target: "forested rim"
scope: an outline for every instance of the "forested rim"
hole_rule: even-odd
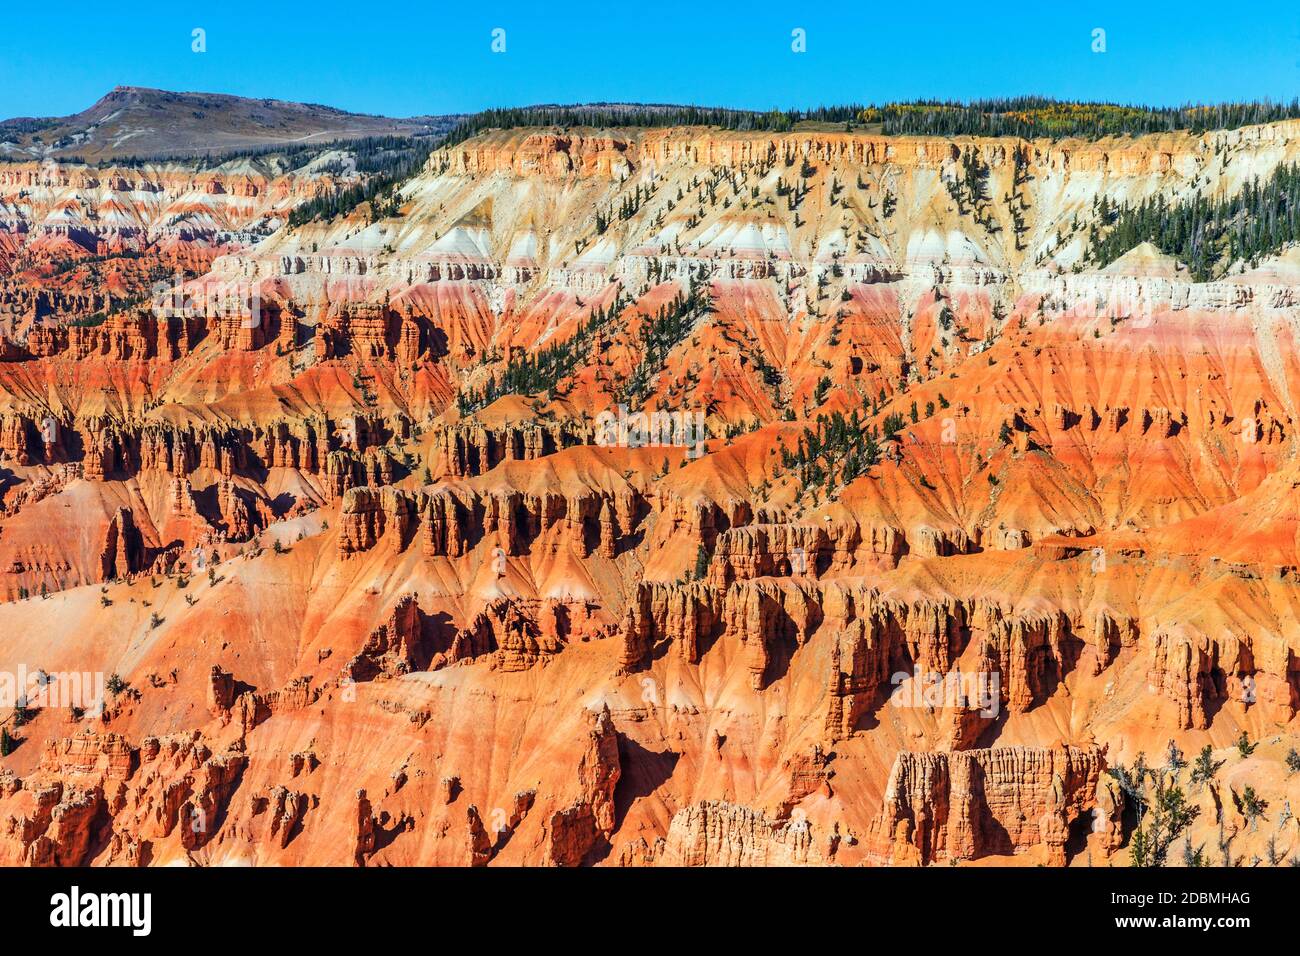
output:
[[[1252,181],[1231,198],[1211,199],[1203,196],[1173,201],[1158,196],[1133,206],[1100,197],[1094,203],[1095,220],[1089,231],[1088,259],[1105,267],[1142,242],[1150,242],[1188,266],[1196,282],[1218,277],[1234,262],[1251,266],[1300,239],[1300,165],[1279,167],[1267,179]],[[1031,121],[1060,129],[1067,123],[1111,130],[1128,122],[1137,133],[1194,121],[1215,125],[1263,122],[1300,114],[1300,102],[1286,106],[1262,103],[1180,108],[1169,110],[1059,103],[1035,98],[985,102],[979,106],[986,120],[995,106],[1008,124]],[[467,120],[448,135],[447,144],[501,124],[513,126],[606,125],[616,117],[620,125],[667,126],[710,122],[733,129],[795,128],[795,114],[758,114],[666,106],[634,108],[592,106],[486,111]],[[338,216],[370,201],[372,221],[399,213],[398,187],[420,170],[439,141],[435,138],[378,137],[357,142],[354,152],[357,171],[369,174],[364,182],[299,206],[290,216],[291,226]],[[975,121],[974,107],[938,107],[929,112],[912,103],[885,114],[885,123],[928,124],[944,117],[958,126]],[[841,116],[870,117],[876,109],[853,106],[810,111],[797,116],[827,122],[855,122]]]
[[[975,101],[968,104],[934,101],[916,101],[863,109],[860,120],[882,123],[885,134],[914,134],[1012,136],[1027,138],[1099,137],[1119,135],[1136,135],[1183,130],[1195,133],[1235,128],[1300,117],[1300,97],[1284,104],[1266,100],[1245,102],[1169,107],[1062,101],[1041,97],[1020,97]]]
[[[964,135],[1062,138],[1144,134],[1180,130],[1195,132],[1219,130],[1300,117],[1300,98],[1284,104],[1265,101],[1165,107],[1060,101],[1043,97],[1018,97],[965,103],[921,100],[873,106],[857,104],[765,112],[696,106],[595,104],[576,106],[553,105],[487,110],[462,118],[446,135],[386,135],[297,146],[270,146],[219,153],[124,158],[91,162],[87,165],[134,167],[188,161],[209,169],[236,159],[275,157],[297,167],[332,149],[350,154],[352,168],[365,175],[364,181],[302,204],[289,215],[290,226],[335,218],[370,202],[372,221],[400,213],[399,187],[421,170],[436,147],[453,146],[489,129],[524,127],[641,127],[706,126],[739,131],[790,132],[801,123],[836,124],[847,130],[869,128],[890,135]],[[1091,256],[1105,265],[1141,241],[1149,240],[1186,262],[1197,276],[1210,277],[1218,263],[1270,253],[1296,238],[1294,176],[1263,184],[1232,200],[1168,204],[1159,200],[1136,208],[1110,207],[1102,230],[1091,235]],[[76,156],[61,156],[59,162],[87,163]],[[1259,213],[1266,214],[1261,222],[1248,222]]]
[[[451,130],[447,142],[452,146],[486,130],[521,127],[641,127],[712,126],[730,130],[788,132],[802,122],[842,124],[848,131],[866,126],[877,128],[885,134],[1012,136],[1027,138],[1101,137],[1187,130],[1195,133],[1300,118],[1300,97],[1288,103],[1262,101],[1169,107],[1062,101],[1044,97],[1027,96],[963,102],[924,100],[873,105],[849,104],[798,110],[752,111],[691,106],[598,104],[575,106],[550,105],[507,109],[491,109],[466,117]]]

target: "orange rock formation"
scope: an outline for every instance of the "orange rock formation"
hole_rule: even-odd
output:
[[[1237,796],[1248,781],[1279,811],[1295,785],[1285,766],[1300,702],[1296,423],[1300,411],[1295,252],[1198,284],[1148,246],[1099,271],[1082,259],[1097,197],[1180,196],[1199,183],[1220,195],[1300,154],[1300,123],[1084,143],[671,130],[493,132],[439,152],[400,192],[400,215],[282,226],[292,205],[337,184],[311,172],[10,165],[0,177],[0,675],[31,675],[27,698],[1,701],[0,862],[11,864],[638,865],[1070,864],[1126,858],[1136,815],[1112,771],[1208,747],[1220,770],[1187,797],[1202,809],[1189,834],[1199,845],[1224,826],[1237,857],[1294,842],[1295,821],[1248,819]],[[971,149],[988,165],[988,203],[960,210],[944,185]],[[157,264],[179,265],[191,308],[138,294]]]

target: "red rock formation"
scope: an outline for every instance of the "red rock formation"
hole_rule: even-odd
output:
[[[607,706],[600,711],[588,714],[588,739],[577,768],[580,795],[575,803],[553,813],[547,825],[548,834],[546,856],[549,863],[560,866],[575,866],[581,863],[600,841],[607,841],[615,826],[614,791],[621,774],[618,738]]]
[[[704,866],[737,867],[817,865],[828,862],[815,844],[813,829],[806,819],[795,819],[782,822],[771,820],[760,811],[720,801],[706,801],[683,808],[674,815],[666,838],[652,848],[642,862],[671,866]]]
[[[1291,443],[1300,398],[1291,315],[1300,272],[1290,252],[1201,283],[1149,246],[1103,269],[1076,256],[1101,197],[1186,195],[1190,184],[1300,159],[1300,123],[1203,136],[1180,133],[1102,143],[710,130],[495,131],[438,152],[402,192],[403,216],[370,224],[378,206],[293,228],[273,228],[322,178],[72,167],[0,169],[0,391],[0,677],[34,669],[119,676],[101,714],[92,700],[27,708],[7,728],[22,743],[0,761],[0,862],[54,864],[817,864],[1064,861],[1067,837],[1125,863],[1124,798],[1100,760],[1225,747],[1245,731],[1260,749],[1220,771],[1281,807],[1300,691],[1295,622],[1300,472]],[[990,202],[979,216],[955,209],[948,189],[970,149],[987,164]],[[178,302],[137,305],[161,265],[183,272]],[[1200,844],[1227,790],[1188,791]],[[590,215],[640,204],[593,238]],[[794,206],[775,189],[807,164]],[[884,177],[899,211],[884,221]]]
[[[100,580],[107,581],[126,577],[142,569],[144,565],[143,551],[131,510],[119,507],[109,523],[101,556],[101,569]]]
[[[472,867],[479,867],[487,865],[492,855],[492,842],[476,806],[470,806],[467,811],[467,822],[468,864]]]
[[[974,859],[991,853],[1006,854],[1042,844],[1052,865],[1064,865],[1069,827],[1078,816],[1092,810],[1104,761],[1100,751],[1068,747],[1044,750],[1015,747],[950,753],[900,753],[891,772],[882,810],[872,833],[877,852],[896,863],[928,864],[944,860]]]
[[[432,655],[432,640],[426,636],[427,625],[414,595],[407,595],[401,599],[392,611],[389,619],[372,633],[359,653],[344,667],[343,676],[351,680],[369,680],[380,674],[392,677],[426,665]]]

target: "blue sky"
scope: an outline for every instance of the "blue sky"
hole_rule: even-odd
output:
[[[0,117],[62,115],[82,110],[114,85],[135,85],[317,102],[352,110],[403,116],[545,102],[635,101],[692,103],[766,109],[924,97],[969,98],[1029,92],[1071,98],[1166,104],[1300,96],[1300,6],[1273,2],[1141,2],[1047,5],[1035,16],[1032,4],[944,3],[710,4],[672,0],[628,3],[569,0],[561,4],[407,2],[273,4],[223,1],[184,5],[143,0],[127,4],[72,2],[10,3],[0,35]],[[806,30],[807,53],[791,53],[791,30]],[[191,30],[206,30],[207,53],[191,52]],[[491,30],[506,30],[506,53],[491,53]],[[1106,30],[1106,53],[1091,52],[1093,28]]]

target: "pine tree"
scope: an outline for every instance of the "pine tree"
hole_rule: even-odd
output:
[[[1241,758],[1245,759],[1252,755],[1258,744],[1252,744],[1249,739],[1247,732],[1243,730],[1235,745]]]
[[[707,577],[709,565],[709,554],[702,542],[698,547],[693,576],[695,580],[703,580]]]
[[[1199,789],[1213,780],[1219,770],[1223,765],[1224,761],[1214,761],[1213,756],[1213,748],[1208,744],[1203,747],[1194,763],[1190,778],[1191,783]]]

